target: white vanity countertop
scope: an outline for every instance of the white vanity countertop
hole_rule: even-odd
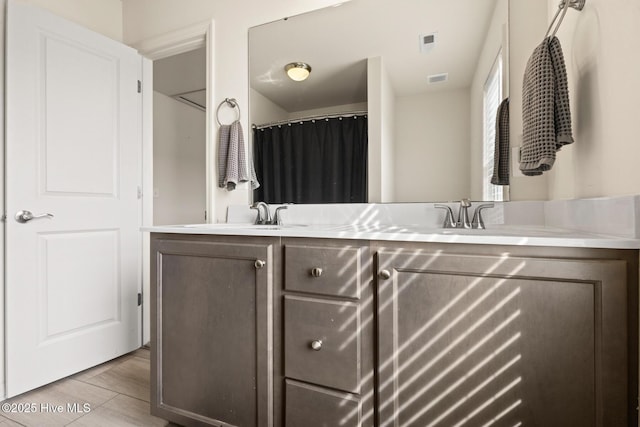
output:
[[[614,236],[594,234],[579,231],[541,226],[488,226],[486,230],[445,229],[416,225],[323,225],[258,225],[239,223],[227,223],[223,224],[203,224],[145,227],[141,231],[157,233],[261,236],[356,239],[368,240],[479,244],[594,248],[623,249],[640,249],[640,239],[623,238]]]

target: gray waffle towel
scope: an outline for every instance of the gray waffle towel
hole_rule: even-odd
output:
[[[523,84],[523,143],[521,151],[520,168],[524,175],[534,176],[550,170],[555,161],[557,151],[564,145],[574,142],[572,135],[570,106],[566,71],[562,49],[558,38],[547,38],[535,49],[526,66]]]
[[[505,98],[499,106],[496,115],[495,143],[494,162],[493,174],[490,182],[495,185],[509,185],[509,152],[510,148],[509,137],[509,98]]]
[[[235,189],[238,183],[250,181],[252,190],[259,187],[252,161],[248,161],[249,171],[249,175],[247,172],[247,158],[245,153],[243,132],[242,127],[239,121],[235,121],[230,125],[224,124],[220,126],[219,131],[218,162],[218,186],[231,191]]]

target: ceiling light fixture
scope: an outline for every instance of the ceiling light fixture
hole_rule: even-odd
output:
[[[305,63],[301,62],[294,62],[287,64],[284,68],[289,78],[295,81],[302,81],[308,78],[311,71],[311,66]]]

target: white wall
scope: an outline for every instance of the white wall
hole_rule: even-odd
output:
[[[637,141],[640,130],[640,105],[638,99],[640,89],[640,2],[625,0],[589,0],[581,12],[569,8],[557,35],[563,48],[569,83],[569,93],[571,104],[574,144],[565,147],[559,152],[553,169],[541,178],[519,178],[513,182],[513,199],[559,199],[640,194],[640,169],[637,165],[640,150]],[[541,40],[558,7],[557,1],[537,2],[525,2],[517,0],[510,3],[511,67],[511,120],[512,138],[522,134],[521,91],[524,66],[531,52]]]
[[[237,99],[243,112],[242,123],[246,133],[249,128],[248,112],[248,31],[249,27],[339,3],[337,0],[307,0],[303,2],[296,0],[233,0],[125,0],[123,4],[124,22],[123,30],[125,43],[132,45],[149,38],[207,20],[215,19],[215,85],[212,89],[216,100],[216,105],[226,97]],[[216,208],[212,222],[225,220],[227,206],[233,204],[248,204],[250,199],[250,191],[247,185],[243,184],[236,190],[231,192],[213,187],[210,196]]]
[[[289,117],[289,113],[278,105],[274,103],[260,93],[252,89],[250,90],[251,98],[251,109],[250,114],[251,124],[259,125],[279,121],[287,120]]]
[[[395,201],[400,202],[433,201],[443,201],[458,200],[469,197],[470,170],[469,165],[469,108],[470,102],[468,89],[459,89],[450,91],[439,91],[396,98],[396,116]]]
[[[389,202],[394,201],[394,163],[395,95],[382,59],[381,57],[368,58],[367,67],[368,131],[368,202],[373,203]]]
[[[205,142],[206,120],[204,112],[158,92],[154,92],[153,130],[154,134],[153,156],[154,186],[153,225],[183,224],[204,223],[206,187],[205,160]]]
[[[118,41],[123,41],[123,9],[122,0],[20,0],[24,3],[31,4],[50,11],[61,17]]]
[[[293,119],[328,114],[334,114],[351,112],[360,111],[367,111],[368,107],[367,101],[362,103],[357,103],[340,105],[315,109],[292,112],[289,114],[288,119]]]
[[[251,124],[259,125],[273,122],[289,120],[327,114],[336,114],[344,112],[367,111],[367,102],[333,106],[292,112],[288,112],[284,109],[253,89],[250,89],[251,99],[251,107],[250,116]]]
[[[395,186],[396,172],[395,167],[396,145],[395,135],[396,125],[396,101],[395,92],[386,69],[383,62],[381,81],[381,96],[382,114],[380,118],[381,134],[381,166],[382,170],[381,181],[381,195],[380,202],[391,202],[395,201]],[[371,124],[369,124],[367,129],[371,129]]]
[[[557,35],[562,45],[568,74],[573,130],[575,142],[559,151],[555,166],[549,173],[549,196],[553,199],[576,198],[623,195],[640,193],[640,168],[637,163],[640,156],[639,136],[640,132],[640,1],[620,0],[588,0],[582,12],[569,9]],[[548,23],[557,9],[557,2],[549,0]]]

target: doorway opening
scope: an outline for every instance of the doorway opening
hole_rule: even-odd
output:
[[[206,96],[206,48],[202,47],[197,49],[155,60],[153,66],[153,225],[188,224],[206,222]]]
[[[154,110],[154,98],[160,97],[161,92],[154,92],[152,85],[154,68],[161,64],[161,60],[175,57],[195,51],[204,49],[204,64],[198,67],[198,73],[205,73],[205,84],[197,89],[204,89],[205,100],[204,104],[210,111],[213,104],[213,68],[215,27],[213,21],[205,21],[142,41],[133,46],[149,61],[143,67],[143,104],[149,107],[142,110],[148,112]],[[157,138],[164,130],[153,130],[154,124],[158,125],[161,118],[156,119],[150,114],[143,114],[143,195],[144,215],[143,222],[145,226],[160,225],[161,217],[156,221],[154,211],[165,193],[162,186],[155,186],[154,181],[163,174],[161,166],[154,161],[154,146]],[[149,233],[143,235],[143,261],[142,265],[143,287],[143,344],[150,341],[150,302],[151,280],[149,268],[150,263]],[[205,129],[203,165],[205,177],[204,182],[204,191],[199,193],[207,212],[212,212],[211,184],[212,152],[211,144],[212,122],[204,112],[198,111],[205,117],[204,124]],[[192,211],[195,219],[180,217],[170,221],[202,223],[205,214],[199,204]],[[179,101],[170,97],[176,95],[198,103],[202,98],[185,95],[191,89],[178,89],[170,95],[165,95],[178,104],[182,104],[183,98]],[[174,74],[174,79],[179,79],[183,77],[178,71],[169,74]],[[175,150],[174,156],[183,156],[185,151]],[[154,198],[154,186],[158,197]],[[197,109],[183,104],[185,108]],[[172,146],[179,148],[178,143]],[[158,135],[152,136],[155,131]]]

